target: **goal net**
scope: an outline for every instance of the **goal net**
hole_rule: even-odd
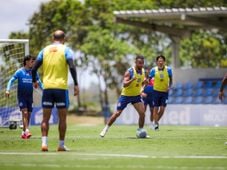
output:
[[[10,91],[10,96],[9,98],[5,97],[5,93],[7,84],[9,80],[15,72],[18,69],[23,66],[23,60],[24,56],[29,54],[29,41],[25,39],[0,39],[0,126],[3,127],[8,127],[11,121],[15,121],[19,122],[21,119],[21,114],[18,106],[17,99],[17,81],[15,81]]]

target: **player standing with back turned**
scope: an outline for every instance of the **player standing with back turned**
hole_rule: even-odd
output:
[[[59,145],[57,151],[65,151],[69,150],[65,145],[65,136],[67,125],[66,123],[67,111],[69,105],[68,86],[68,67],[71,73],[74,83],[74,94],[75,96],[79,94],[79,89],[77,79],[77,75],[75,66],[73,62],[73,54],[72,50],[68,47],[64,45],[65,39],[65,33],[60,30],[56,30],[53,35],[53,40],[54,42],[50,45],[46,46],[38,55],[36,62],[32,70],[32,74],[33,82],[34,87],[38,87],[35,80],[35,76],[38,68],[42,65],[43,75],[43,82],[44,88],[42,100],[43,114],[43,119],[41,125],[42,138],[42,142],[41,151],[48,151],[48,141],[49,121],[51,114],[52,109],[55,104],[58,110],[59,122],[58,130],[59,128]]]

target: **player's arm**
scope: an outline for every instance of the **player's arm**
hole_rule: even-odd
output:
[[[79,90],[77,78],[77,73],[76,68],[74,64],[72,59],[67,59],[67,64],[68,62],[70,72],[73,80],[74,82],[74,94],[75,96],[79,94]]]
[[[43,84],[40,79],[39,74],[37,72],[36,81],[38,84],[41,90],[43,90]]]
[[[172,86],[173,80],[172,69],[168,67],[168,71],[169,79],[169,88],[173,87]]]
[[[144,90],[145,86],[147,86],[149,83],[149,70],[147,69],[145,69],[145,77],[143,83],[142,81],[143,88]]]
[[[147,78],[145,77],[142,83],[143,88],[147,86],[149,83],[149,78]]]
[[[130,72],[128,71],[126,71],[124,75],[123,82],[123,87],[128,87],[135,79],[136,81],[136,77],[132,77],[130,76]]]
[[[33,87],[36,88],[38,87],[38,83],[36,77],[38,68],[42,65],[42,61],[38,60],[37,59],[32,69],[32,77]]]
[[[145,91],[146,85],[144,85],[141,90],[141,94],[140,92],[141,97],[147,97],[147,93],[145,93]]]
[[[35,88],[39,87],[38,86],[37,77],[36,79],[37,75],[37,72],[38,68],[42,65],[43,57],[43,51],[45,50],[43,50],[39,53],[34,65],[33,64],[32,73],[32,77],[33,87]]]
[[[76,68],[73,61],[73,53],[71,49],[70,48],[66,48],[65,53],[67,64],[69,65],[69,69],[73,80],[74,82],[74,96],[78,95],[79,93],[79,88],[77,78],[77,73]]]
[[[9,97],[10,93],[10,90],[15,80],[18,78],[17,73],[17,71],[9,81],[7,85],[6,92],[5,93],[6,97]]]
[[[227,75],[226,73],[222,81],[219,93],[219,99],[222,100],[223,100],[224,96],[224,88],[227,83]]]
[[[150,71],[149,75],[148,76],[148,81],[150,82],[153,77],[154,79],[155,73],[155,69],[153,67]]]
[[[172,76],[169,76],[169,88],[173,87],[172,86],[173,79]]]

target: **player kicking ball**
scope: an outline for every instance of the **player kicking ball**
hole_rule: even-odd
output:
[[[121,94],[121,95],[118,100],[117,109],[117,111],[113,114],[100,134],[101,137],[104,137],[110,127],[121,114],[128,104],[131,103],[139,114],[139,120],[138,125],[139,123],[139,128],[136,133],[138,138],[143,138],[147,137],[146,131],[143,129],[144,125],[145,118],[144,105],[141,99],[140,93],[143,85],[146,81],[145,74],[145,72],[143,68],[144,64],[144,57],[142,56],[137,56],[135,60],[135,66],[128,69],[124,75],[123,84],[123,88]]]
[[[10,89],[13,84],[15,80],[18,80],[17,93],[18,104],[20,109],[22,113],[23,130],[21,136],[22,139],[27,139],[31,137],[32,135],[30,131],[29,130],[29,126],[30,116],[32,111],[33,95],[33,90],[32,77],[31,70],[33,66],[35,59],[35,58],[29,55],[28,55],[24,57],[23,64],[24,66],[16,71],[12,77],[9,81],[7,85],[7,88],[5,93],[7,98],[9,98],[10,94]],[[42,84],[37,74],[36,76],[36,82],[37,80],[41,89],[42,89]]]

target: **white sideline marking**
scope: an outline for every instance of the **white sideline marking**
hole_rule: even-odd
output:
[[[135,158],[148,158],[150,157],[146,155],[142,155],[126,154],[105,154],[99,153],[101,154],[91,153],[83,153],[67,152],[63,152],[64,155],[65,154],[73,155],[84,156],[92,156],[109,157],[118,157]],[[61,155],[62,153],[61,151],[61,153],[57,152],[53,153],[49,152],[50,153],[46,152],[45,153],[43,152],[0,152],[0,155],[43,155],[41,156],[46,155]]]
[[[63,152],[63,154],[75,155],[80,156],[92,156],[109,157],[118,157],[135,158],[143,158],[160,159],[227,159],[227,155],[225,156],[206,156],[188,155],[170,156],[154,156],[144,155],[126,154],[111,154],[93,153],[83,153],[67,152]],[[0,155],[36,155],[62,155],[62,153],[56,152],[44,152],[46,153],[40,152],[0,152]]]

